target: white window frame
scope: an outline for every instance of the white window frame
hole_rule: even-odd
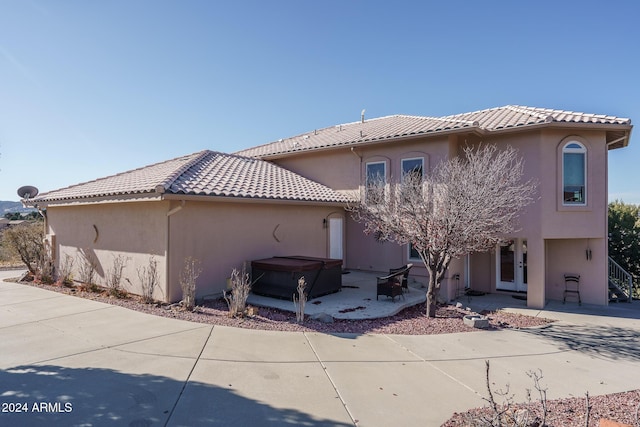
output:
[[[365,184],[368,188],[369,182],[369,176],[368,169],[369,171],[369,166],[376,165],[380,165],[380,163],[383,167],[383,172],[382,177],[384,180],[385,185],[386,183],[386,175],[387,171],[386,170],[387,166],[385,161],[374,161],[370,162],[367,162],[365,166]]]
[[[572,140],[563,145],[562,152],[562,157],[561,161],[562,169],[561,179],[562,181],[561,185],[562,201],[563,206],[586,206],[587,202],[588,184],[587,180],[588,176],[587,173],[588,165],[587,159],[588,159],[586,146],[582,143],[576,140]],[[582,198],[584,200],[575,202],[567,201],[565,197],[565,154],[582,154],[583,156],[584,173],[583,180],[584,184]],[[579,147],[569,147],[574,144]]]
[[[407,259],[410,261],[422,262],[422,260],[419,256],[417,257],[412,257],[411,254],[411,243],[408,243],[407,246]]]
[[[400,165],[401,175],[401,179],[404,180],[406,175],[408,171],[405,171],[405,162],[419,160],[421,164],[421,173],[423,178],[425,174],[425,161],[424,157],[409,157],[401,159]],[[412,257],[411,252],[411,244],[407,244],[407,258],[409,261],[420,262],[422,261],[420,257]]]
[[[387,161],[372,161],[365,164],[365,199],[370,200],[368,195],[370,190],[369,183],[369,167],[375,165],[382,165],[383,170],[381,175],[386,188],[387,180]]]
[[[423,157],[413,157],[411,158],[407,158],[401,159],[401,169],[402,179],[405,179],[404,178],[407,173],[404,166],[405,162],[419,160],[421,163],[421,173],[423,178],[425,173],[424,169],[425,167],[425,162]]]

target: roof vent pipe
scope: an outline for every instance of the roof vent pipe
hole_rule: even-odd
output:
[[[363,109],[361,112],[361,123],[364,123],[365,121],[365,111],[367,110]]]

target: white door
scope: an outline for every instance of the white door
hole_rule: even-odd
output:
[[[329,218],[329,258],[336,259],[343,259],[343,218]]]
[[[526,239],[513,239],[503,245],[498,246],[496,253],[496,289],[519,292],[527,292],[527,243]]]

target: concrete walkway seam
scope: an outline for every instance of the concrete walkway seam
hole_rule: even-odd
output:
[[[214,329],[214,325],[211,325],[209,333],[198,355],[195,360],[191,369],[184,382],[176,400],[170,412],[167,417],[164,427],[167,427],[176,408],[193,373],[211,337],[212,333]]]
[[[95,312],[105,310],[109,310],[114,308],[118,306],[108,306],[106,307],[100,307],[93,309],[83,311],[79,311],[72,313],[68,314],[64,314],[57,316],[46,318],[25,322],[13,324],[5,326],[1,326],[0,329],[4,329],[13,327],[18,326],[27,325],[36,323],[40,323],[52,320],[61,319],[66,317]],[[17,304],[12,304],[12,306],[19,305]]]
[[[341,394],[336,384],[331,376],[328,371],[326,366],[319,356],[311,341],[305,331],[303,334],[315,356],[317,360],[323,369],[324,372],[330,382],[332,386],[339,398],[349,417],[355,426],[359,425],[358,424],[356,419],[349,409],[344,398]]]
[[[422,357],[421,356],[405,346],[391,338],[390,336],[385,334],[384,336],[392,342],[404,349],[417,358],[439,372],[470,391],[480,397],[483,397],[480,393],[461,381],[454,377],[449,374],[433,364],[432,362]]]

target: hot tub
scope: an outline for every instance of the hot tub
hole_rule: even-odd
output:
[[[300,256],[285,256],[251,261],[253,279],[258,281],[252,285],[252,292],[256,294],[261,295],[291,300],[297,292],[298,281],[300,277],[305,277],[307,299],[312,299],[316,297],[340,291],[341,287],[342,260]]]

